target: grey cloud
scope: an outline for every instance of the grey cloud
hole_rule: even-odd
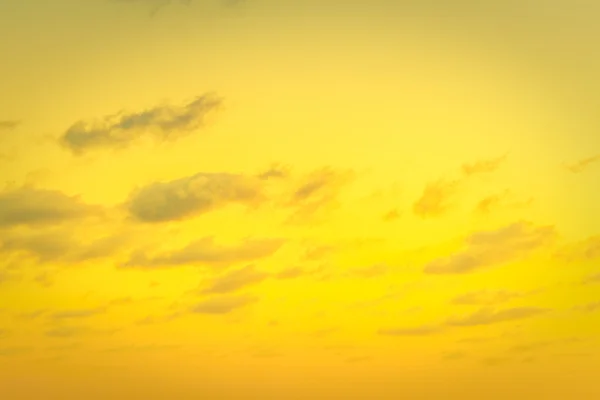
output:
[[[267,257],[275,253],[284,243],[284,239],[249,239],[237,245],[229,246],[220,245],[215,242],[212,237],[207,237],[191,243],[183,248],[170,252],[157,255],[153,257],[149,257],[143,253],[136,253],[121,267],[128,268],[148,268],[171,267],[175,266],[199,264],[208,265],[217,265],[230,264],[242,262],[248,262]]]
[[[514,298],[522,297],[526,293],[504,290],[482,290],[480,291],[470,292],[456,297],[452,299],[452,303],[462,305],[496,305],[500,303],[506,302]]]
[[[17,233],[7,233],[0,241],[0,250],[5,253],[18,252],[24,252],[33,255],[40,261],[48,261],[62,258],[71,249],[72,243],[69,239],[57,234],[54,232],[34,232],[29,234]]]
[[[0,226],[7,226],[60,223],[64,221],[82,217],[98,210],[98,207],[89,206],[80,201],[77,197],[65,195],[64,193],[55,190],[37,189],[29,187],[24,187],[16,189],[10,190],[0,193]]]
[[[491,324],[517,320],[534,317],[549,312],[550,310],[546,308],[532,307],[516,307],[497,311],[490,308],[484,308],[474,313],[464,316],[449,319],[446,323],[446,325],[451,326],[463,327],[487,325]]]
[[[240,269],[229,272],[215,279],[210,285],[210,286],[202,290],[202,293],[217,294],[222,294],[232,292],[253,285],[260,283],[269,277],[267,273],[257,270],[253,265],[249,265]]]
[[[228,295],[224,296],[218,297],[205,300],[195,305],[191,310],[193,313],[204,314],[227,314],[245,306],[249,305],[259,300],[256,297],[248,295]]]
[[[140,221],[154,223],[178,220],[199,215],[233,203],[252,205],[258,205],[263,199],[261,179],[237,174],[221,173],[200,173],[195,175],[166,182],[157,182],[138,189],[131,194],[127,204],[128,209],[131,215]]]
[[[527,255],[531,251],[549,243],[555,236],[554,226],[535,226],[529,223],[521,221],[495,230],[477,232],[469,236],[465,241],[465,249],[451,256],[435,260],[425,266],[424,272],[430,274],[457,274],[470,273],[483,268],[503,264]]]
[[[20,125],[21,122],[16,120],[0,120],[0,131],[3,130],[12,130],[16,128]]]
[[[60,138],[60,142],[75,154],[80,154],[93,149],[104,148],[124,148],[129,146],[142,136],[150,136],[160,141],[173,141],[190,134],[195,130],[203,126],[206,114],[218,108],[222,99],[210,94],[197,97],[189,103],[179,107],[164,105],[158,106],[135,113],[127,113],[121,112],[115,115],[106,116],[100,121],[92,123],[80,121],[71,126]]]

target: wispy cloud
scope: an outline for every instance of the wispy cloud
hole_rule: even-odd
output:
[[[203,314],[227,314],[236,310],[242,308],[258,301],[256,297],[249,295],[227,295],[208,299],[201,302],[192,307],[191,311],[194,313]]]
[[[452,318],[446,321],[446,325],[451,326],[458,326],[462,327],[486,325],[529,318],[548,313],[550,310],[546,308],[532,307],[517,307],[515,308],[510,308],[497,311],[491,308],[483,308],[474,313],[459,317]]]
[[[600,258],[600,235],[595,235],[573,244],[566,246],[554,255],[558,258],[573,262],[574,261],[580,262],[585,261],[591,261]]]
[[[169,252],[152,256],[140,252],[134,253],[131,257],[122,267],[127,268],[146,268],[150,269],[164,267],[169,267],[185,265],[227,265],[242,262],[248,262],[267,257],[273,254],[284,244],[284,240],[276,238],[264,239],[248,239],[236,245],[224,245],[216,243],[212,237],[207,237],[191,243],[182,248]]]
[[[486,173],[490,173],[496,171],[506,159],[507,155],[503,155],[503,156],[492,159],[478,161],[474,163],[463,164],[461,168],[464,175],[468,177],[478,174]]]
[[[527,293],[504,290],[482,290],[467,293],[456,297],[452,299],[452,303],[462,305],[495,305],[506,302],[515,298],[523,297]]]
[[[91,317],[105,312],[107,308],[101,307],[97,308],[83,309],[76,309],[61,311],[53,313],[50,317],[56,320],[75,319],[79,319]]]
[[[127,205],[129,213],[136,219],[143,222],[156,223],[179,220],[199,215],[233,203],[251,205],[258,205],[264,198],[262,192],[262,184],[259,178],[244,175],[224,173],[200,173],[195,175],[165,182],[155,182],[134,191],[130,196]]]
[[[575,306],[573,309],[576,311],[591,312],[600,311],[600,301],[595,301],[597,302],[593,302],[582,305]]]
[[[553,226],[536,226],[527,222],[521,221],[516,223],[493,230],[476,232],[468,237],[465,241],[464,249],[450,256],[435,260],[425,265],[424,272],[430,274],[457,274],[470,273],[485,268],[503,264],[525,256],[533,250],[549,243],[555,236],[555,230]]]
[[[600,273],[596,273],[598,274],[593,274],[585,277],[582,283],[586,285],[595,284],[600,284]]]
[[[271,165],[270,167],[257,175],[260,179],[264,180],[273,179],[283,179],[288,178],[291,174],[289,167],[281,164],[276,163]]]
[[[436,217],[443,215],[448,210],[450,198],[455,194],[459,183],[458,181],[454,181],[438,180],[438,181],[428,184],[425,188],[420,198],[413,204],[413,212],[418,216],[423,218]]]
[[[393,328],[381,329],[377,332],[381,335],[392,336],[427,336],[435,334],[442,332],[443,327],[439,325],[422,325],[422,326],[403,328]]]
[[[599,161],[600,161],[600,154],[597,154],[597,155],[586,158],[578,161],[572,164],[567,165],[566,167],[570,172],[574,173],[578,173],[582,172],[593,164]]]
[[[163,142],[176,140],[193,132],[203,126],[207,113],[216,110],[221,104],[221,99],[211,94],[197,97],[192,101],[182,106],[161,105],[135,113],[120,112],[114,115],[108,115],[98,121],[92,122],[78,121],[65,131],[59,142],[77,155],[94,149],[105,148],[125,148],[130,146],[139,138],[143,136],[149,136]]]
[[[355,178],[355,174],[350,171],[338,171],[331,168],[322,168],[311,173],[304,177],[297,186],[295,186],[286,205],[294,210],[289,222],[300,223],[310,221],[314,217],[322,216],[321,212],[330,211],[338,205],[338,198],[343,188]]]
[[[236,291],[246,287],[260,283],[269,277],[267,273],[257,270],[254,265],[248,265],[248,266],[232,271],[228,272],[217,278],[206,288],[202,289],[201,293],[212,294],[222,294]]]

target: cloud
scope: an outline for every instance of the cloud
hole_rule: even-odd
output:
[[[496,305],[500,303],[506,302],[514,298],[522,297],[526,293],[504,290],[481,290],[460,295],[452,299],[452,303],[460,305]]]
[[[424,272],[428,274],[458,274],[471,273],[484,268],[503,264],[525,256],[533,250],[549,243],[555,236],[555,230],[553,226],[535,226],[527,222],[522,221],[494,230],[476,232],[466,239],[464,249],[450,256],[432,261],[424,267]]]
[[[305,222],[309,219],[316,216],[324,211],[331,211],[338,204],[337,201],[342,189],[355,178],[355,174],[350,171],[337,171],[331,168],[323,168],[308,174],[294,189],[286,205],[294,210],[290,222]]]
[[[53,313],[50,317],[55,320],[74,319],[79,319],[91,317],[105,312],[106,310],[103,306],[98,308],[82,309],[76,309],[57,312]]]
[[[110,328],[106,329],[95,329],[83,326],[60,326],[62,327],[57,327],[47,330],[44,332],[47,337],[62,339],[60,338],[69,338],[77,336],[86,335],[111,335],[119,331],[119,329]]]
[[[301,277],[309,273],[310,272],[305,269],[300,267],[291,267],[278,272],[273,276],[277,279],[292,279],[296,278]]]
[[[97,211],[98,207],[89,206],[80,201],[76,196],[69,196],[57,190],[36,189],[29,187],[21,187],[21,188],[0,192],[0,227],[23,225],[53,224],[90,215],[93,211]]]
[[[397,209],[393,209],[389,211],[382,216],[382,220],[386,222],[390,222],[396,220],[400,217],[400,213]]]
[[[0,131],[5,130],[12,130],[17,128],[21,123],[20,121],[14,120],[0,120]]]
[[[127,203],[129,213],[136,219],[143,222],[156,223],[180,220],[205,213],[233,203],[249,205],[257,205],[263,200],[261,179],[243,175],[224,173],[200,173],[195,175],[166,182],[156,182],[134,191],[130,196]]]
[[[24,354],[32,351],[32,347],[19,346],[15,346],[13,347],[8,347],[0,348],[0,356],[6,357]]]
[[[389,266],[382,264],[376,264],[371,266],[356,268],[350,271],[351,275],[353,275],[359,278],[364,279],[372,278],[384,275],[390,272]]]
[[[167,267],[198,264],[209,265],[219,265],[253,261],[270,256],[276,252],[284,243],[284,239],[248,239],[237,245],[233,246],[226,246],[215,243],[212,237],[206,237],[191,243],[180,249],[150,257],[143,253],[134,253],[130,259],[120,267],[129,268],[135,267],[140,268],[150,268]]]
[[[465,327],[487,325],[504,322],[534,317],[551,311],[547,308],[529,307],[517,307],[496,311],[491,308],[484,308],[474,313],[464,316],[449,319],[445,324],[449,326]]]
[[[449,207],[449,199],[455,194],[459,181],[452,181],[438,180],[438,181],[428,184],[425,188],[421,196],[413,205],[413,213],[422,218],[438,217],[444,214]]]
[[[423,325],[415,327],[407,328],[397,328],[381,329],[377,332],[381,335],[392,336],[427,336],[439,333],[443,330],[443,327],[438,325]]]
[[[258,174],[258,178],[262,180],[275,179],[284,179],[290,177],[290,168],[286,166],[279,164],[272,164],[268,169]]]
[[[566,166],[566,167],[570,172],[574,173],[578,173],[582,172],[586,169],[591,165],[599,161],[600,161],[600,154],[597,154],[597,155],[580,160],[572,164]]]
[[[451,352],[446,352],[442,354],[442,359],[447,360],[454,360],[461,359],[465,358],[467,354],[465,352],[461,351],[453,351]]]
[[[596,301],[598,302],[593,302],[583,305],[574,307],[574,310],[578,311],[587,312],[591,312],[600,311],[600,301]]]
[[[556,254],[555,255],[556,257],[572,262],[591,261],[600,258],[600,235],[598,235],[589,237],[584,240],[567,247]]]
[[[586,277],[584,279],[582,283],[586,285],[593,284],[600,284],[600,273],[596,274],[593,274]]]
[[[77,263],[109,256],[125,244],[127,239],[121,234],[98,239],[88,238],[86,241],[75,239],[72,230],[53,230],[46,231],[12,232],[7,232],[0,241],[0,251],[7,252],[25,253],[33,256],[43,262],[60,260],[64,262]],[[49,282],[48,278],[52,278],[45,272],[37,278],[39,283]]]
[[[206,314],[227,314],[245,306],[249,305],[259,300],[256,297],[248,295],[228,295],[205,300],[195,305],[191,310],[193,313]]]
[[[206,288],[202,290],[202,293],[211,294],[222,294],[232,292],[253,285],[260,283],[269,277],[269,274],[257,270],[254,265],[249,265],[240,269],[229,272],[217,278]]]
[[[463,164],[461,168],[464,175],[468,177],[478,174],[487,173],[493,172],[499,168],[501,164],[506,160],[507,154],[502,156],[494,159],[484,160],[469,164]]]
[[[127,148],[142,136],[150,136],[162,142],[173,141],[189,134],[203,126],[206,115],[221,106],[221,99],[211,94],[196,97],[189,103],[179,107],[166,105],[156,106],[152,108],[135,113],[126,113],[122,112],[104,117],[100,121],[92,122],[79,121],[72,125],[60,138],[60,143],[77,155],[94,149],[107,148]]]

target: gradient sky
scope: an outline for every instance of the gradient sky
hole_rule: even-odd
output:
[[[0,390],[2,399],[437,399],[600,399],[600,233],[600,46],[600,3],[589,0],[450,1],[182,0],[0,0],[0,356]]]

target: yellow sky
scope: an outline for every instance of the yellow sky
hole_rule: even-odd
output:
[[[368,1],[70,0],[0,1],[0,282],[0,391],[3,399],[430,399],[584,399],[600,397],[596,370],[600,362],[600,147],[599,6],[593,2],[523,0],[519,2]]]

